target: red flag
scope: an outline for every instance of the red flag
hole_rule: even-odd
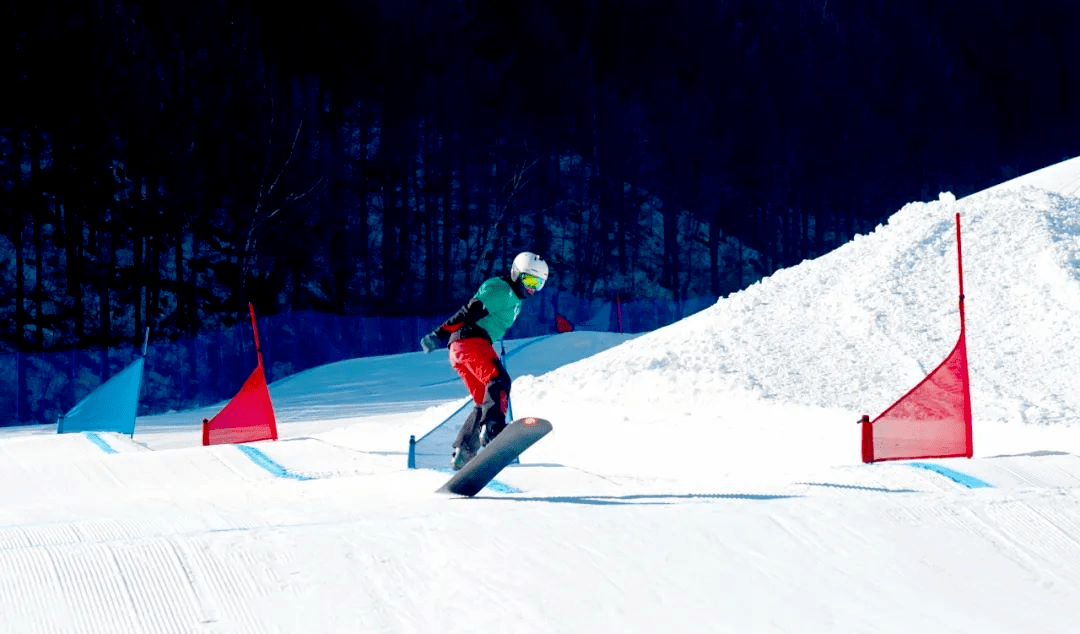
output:
[[[262,440],[277,440],[276,420],[266,381],[260,344],[253,306],[249,302],[249,309],[257,357],[257,366],[234,397],[212,420],[203,420],[203,445],[252,442]]]
[[[959,298],[960,332],[956,345],[942,363],[917,385],[872,421],[863,416],[862,457],[864,462],[907,459],[953,457],[971,457],[973,453],[971,401],[967,351],[966,347],[962,261],[960,241],[960,216],[956,213],[957,252],[959,276]]]
[[[203,423],[203,445],[252,442],[262,440],[277,440],[276,421],[262,365],[260,363],[248,378],[234,398],[212,419]]]

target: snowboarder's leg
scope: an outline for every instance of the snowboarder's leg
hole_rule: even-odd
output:
[[[452,365],[469,388],[475,402],[480,408],[478,427],[483,429],[481,445],[485,445],[502,431],[506,424],[506,415],[508,411],[511,380],[490,342],[480,338],[471,338],[457,341],[450,345],[450,359]]]
[[[506,426],[506,417],[508,410],[511,380],[500,361],[496,357],[491,363],[488,372],[484,399],[480,407],[481,412],[479,418],[483,428],[481,442],[485,446],[499,434]]]
[[[470,342],[479,341],[486,344],[483,340],[468,339],[456,341],[449,346],[449,359],[451,366],[460,376],[474,402],[478,406],[482,403],[485,397],[486,382],[477,376],[475,369],[482,362],[475,353],[476,346]]]
[[[456,448],[464,446],[474,454],[479,450],[480,446],[479,440],[480,426],[479,424],[481,412],[481,408],[477,406],[469,414],[460,430],[452,446]]]
[[[453,469],[459,469],[476,455],[481,447],[482,410],[481,405],[487,397],[487,382],[481,377],[486,375],[483,369],[495,354],[491,345],[482,339],[462,339],[451,344],[449,354],[451,366],[459,374],[470,393],[475,405],[473,410],[466,419],[454,442],[451,462]]]

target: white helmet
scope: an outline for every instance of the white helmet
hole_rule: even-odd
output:
[[[548,277],[550,271],[547,264],[540,256],[528,251],[519,253],[514,259],[511,268],[511,280],[516,283],[520,283],[526,292],[531,295],[542,288]]]

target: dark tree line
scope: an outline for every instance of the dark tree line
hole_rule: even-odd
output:
[[[300,6],[242,0],[195,0],[185,3],[102,0],[6,1],[0,25],[0,259],[0,339],[6,349],[42,350],[142,340],[144,329],[175,339],[242,319],[249,300],[264,314],[305,308],[351,315],[437,314],[451,308],[519,249],[534,249],[552,260],[557,289],[585,296],[724,295],[782,267],[822,254],[883,221],[903,204],[948,190],[963,195],[1070,156],[1080,139],[1079,4],[1052,0],[959,2],[860,0],[731,1],[339,0]]]

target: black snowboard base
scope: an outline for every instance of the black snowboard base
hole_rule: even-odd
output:
[[[483,489],[502,470],[523,452],[552,430],[552,424],[545,419],[526,417],[512,422],[471,460],[458,471],[437,492],[471,497]]]

